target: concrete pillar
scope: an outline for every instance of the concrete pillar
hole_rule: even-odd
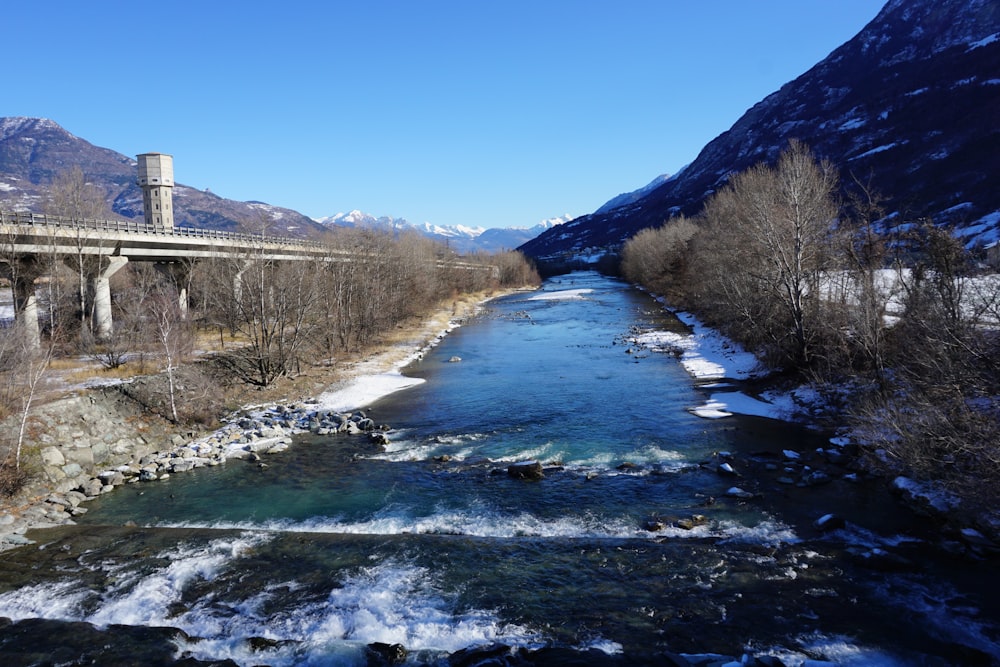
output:
[[[11,283],[14,300],[16,322],[22,327],[28,343],[33,349],[40,347],[41,332],[38,320],[38,313],[37,300],[35,292],[35,280],[44,273],[36,259],[31,256],[14,260],[2,266],[2,273]]]
[[[251,265],[252,261],[246,260],[239,264],[239,265],[233,276],[233,290],[234,300],[238,302],[242,300],[243,292],[243,276],[246,271]]]
[[[163,275],[169,278],[176,289],[178,297],[178,305],[182,318],[187,319],[189,304],[188,286],[190,285],[190,278],[193,265],[191,262],[181,261],[183,262],[158,262],[154,264],[155,269]]]
[[[90,283],[94,301],[94,331],[97,339],[106,339],[113,333],[113,324],[111,304],[110,277],[127,264],[129,258],[122,256],[101,257],[96,265],[96,269],[91,271],[88,277]]]

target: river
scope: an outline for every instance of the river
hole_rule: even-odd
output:
[[[814,452],[831,446],[826,435],[800,426],[757,417],[701,418],[690,411],[721,389],[693,381],[673,355],[650,353],[627,342],[638,331],[686,331],[650,297],[613,279],[585,272],[552,279],[538,292],[505,296],[404,371],[426,382],[383,398],[368,408],[369,417],[391,426],[384,451],[360,437],[300,435],[288,451],[267,459],[265,468],[243,460],[123,488],[91,502],[79,525],[34,531],[35,545],[0,554],[0,618],[0,663],[12,664],[171,664],[172,660],[232,661],[240,665],[365,665],[367,645],[378,642],[405,646],[408,664],[447,664],[448,655],[502,645],[545,664],[654,664],[663,653],[774,656],[791,666],[810,659],[848,665],[941,665],[998,663],[998,575],[991,563],[950,559],[928,546],[931,530],[885,490],[885,482],[821,461]],[[812,461],[831,481],[812,487],[786,483],[792,465],[801,474]],[[528,459],[544,464],[544,479],[530,481],[509,476],[507,466]],[[842,529],[820,531],[813,523],[829,512],[845,519]]]

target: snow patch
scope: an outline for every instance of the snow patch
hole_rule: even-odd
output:
[[[591,293],[593,290],[589,288],[579,288],[581,289],[564,290],[549,292],[544,292],[528,298],[529,301],[565,300],[581,300],[585,298],[585,295]]]

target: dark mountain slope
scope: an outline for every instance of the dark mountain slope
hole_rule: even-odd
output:
[[[840,169],[845,186],[856,178],[882,193],[892,221],[903,222],[925,217],[950,226],[971,243],[996,239],[997,216],[987,217],[1000,209],[1000,56],[1000,5],[994,0],[893,0],[855,37],[803,75],[748,110],[732,128],[709,143],[687,168],[639,200],[618,208],[578,218],[525,244],[521,249],[535,258],[569,254],[593,247],[615,247],[641,228],[658,225],[679,212],[691,216],[700,210],[706,197],[723,185],[730,175],[762,161],[772,162],[792,138],[801,140]]]

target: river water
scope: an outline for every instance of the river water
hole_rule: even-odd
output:
[[[402,644],[409,664],[444,664],[456,652],[499,644],[533,651],[563,649],[561,664],[639,664],[667,651],[690,655],[773,655],[794,666],[809,658],[842,664],[911,665],[992,664],[998,660],[998,575],[990,563],[949,559],[927,546],[924,522],[902,508],[880,483],[824,463],[832,482],[810,488],[783,483],[788,449],[809,462],[817,448],[830,447],[825,435],[794,425],[749,416],[706,421],[689,411],[721,388],[698,386],[672,356],[635,349],[626,339],[637,331],[686,330],[649,296],[591,272],[550,279],[540,292],[503,297],[405,371],[427,381],[370,405],[369,416],[392,427],[385,452],[360,437],[304,435],[264,467],[237,460],[155,482],[127,486],[90,503],[79,525],[31,532],[37,544],[0,555],[0,618],[0,664],[169,664],[173,659],[231,660],[240,665],[364,665],[370,643]],[[513,479],[506,466],[527,459],[545,464],[544,480]],[[847,520],[844,529],[820,532],[812,522],[831,511]],[[720,462],[729,462],[741,477],[719,474]],[[754,495],[744,498],[726,495],[736,485]]]

